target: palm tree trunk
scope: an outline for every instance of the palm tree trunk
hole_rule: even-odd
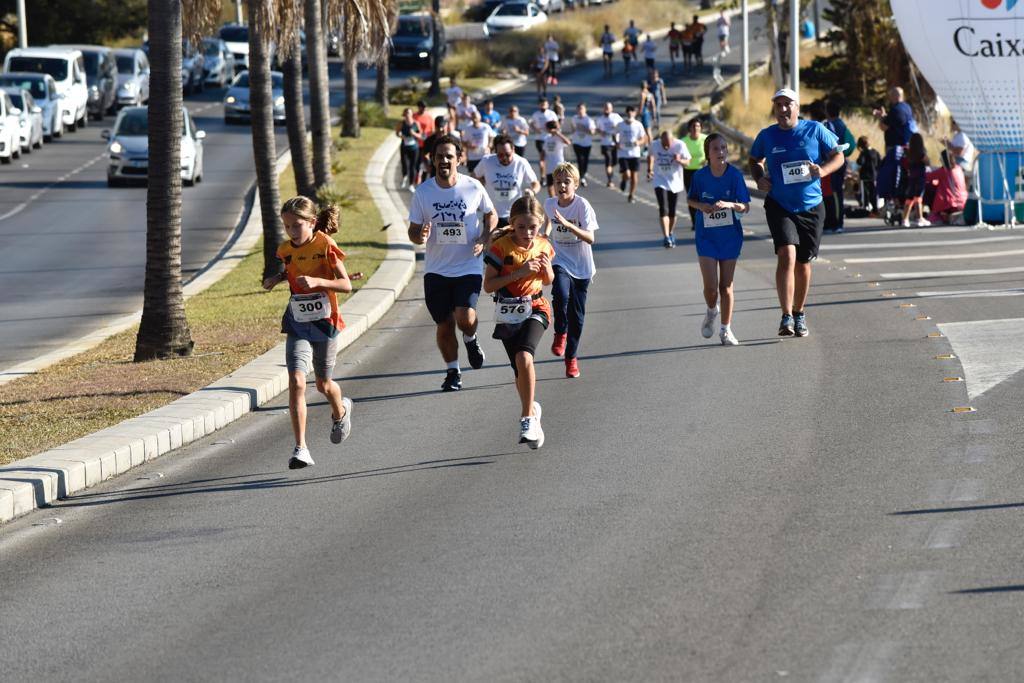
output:
[[[252,141],[263,228],[264,278],[280,272],[280,264],[276,256],[277,248],[285,237],[282,220],[279,214],[280,199],[278,179],[275,172],[276,153],[269,51],[266,41],[271,32],[271,28],[262,24],[267,16],[266,5],[270,0],[247,0],[250,20],[249,43],[250,52],[249,67]]]
[[[293,170],[297,192],[312,199],[316,196],[309,148],[307,144],[307,134],[303,96],[300,40],[297,28],[292,37],[292,50],[281,62],[284,84],[284,93],[287,130]]]
[[[384,116],[390,116],[388,96],[389,72],[389,63],[386,56],[377,64],[376,71],[376,78],[375,99],[380,104]]]
[[[357,55],[351,52],[346,52],[344,59],[344,66],[345,82],[344,86],[345,102],[344,114],[342,124],[342,137],[359,137],[360,133],[358,105],[358,62]]]
[[[767,13],[769,27],[769,39],[771,43],[770,63],[770,67],[775,83],[775,88],[782,88],[785,83],[786,76],[784,68],[780,46],[780,31],[778,21],[778,8],[771,3],[767,3],[765,6]]]
[[[148,28],[150,39],[149,162],[148,172],[146,261],[143,310],[134,356],[136,362],[191,354],[194,345],[185,314],[181,277],[181,171],[180,148],[183,125],[181,76],[182,38],[181,0],[148,0]]]
[[[321,0],[305,0],[305,27],[307,43],[307,54],[311,118],[313,170],[315,184],[318,188],[328,184],[331,179],[330,160],[331,140],[329,91],[326,44]]]

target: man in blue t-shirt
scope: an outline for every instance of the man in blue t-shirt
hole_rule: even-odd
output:
[[[904,100],[904,93],[901,87],[893,87],[889,91],[890,108],[888,112],[881,108],[876,108],[873,113],[875,117],[879,122],[879,126],[884,133],[885,143],[887,151],[894,147],[909,145],[911,135],[917,131],[917,124],[911,108]]]
[[[778,335],[803,337],[809,334],[804,310],[811,278],[811,260],[816,258],[823,228],[824,212],[820,179],[837,171],[844,162],[838,139],[819,122],[800,119],[797,94],[787,87],[777,91],[773,97],[773,115],[778,123],[760,131],[750,150],[749,170],[759,189],[767,194],[764,206],[778,261],[776,276],[777,291],[782,313]]]

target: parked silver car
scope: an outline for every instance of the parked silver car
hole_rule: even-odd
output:
[[[142,49],[130,48],[115,50],[115,57],[117,64],[118,78],[117,102],[119,107],[132,105],[137,106],[148,102],[149,96],[149,75],[150,71],[148,59]]]
[[[20,158],[21,154],[19,114],[6,92],[0,91],[0,162],[9,163],[14,159]]]
[[[204,38],[202,42],[202,49],[204,57],[204,80],[206,85],[215,85],[219,88],[225,87],[231,81],[235,74],[235,57],[224,41],[218,38]]]
[[[204,84],[204,55],[201,50],[194,48],[189,41],[183,41],[181,70],[181,77],[183,92],[189,94],[203,90]]]
[[[108,186],[113,187],[135,180],[145,180],[148,175],[148,107],[125,107],[119,114],[112,130],[103,130],[102,137],[108,141],[109,164],[107,172]],[[183,107],[183,123],[181,145],[181,176],[184,184],[189,187],[203,178],[203,141],[206,136],[204,131],[196,129],[187,107]]]
[[[236,122],[247,122],[251,120],[249,73],[247,70],[239,73],[232,82],[224,98],[224,120],[227,125]],[[273,118],[275,123],[285,123],[285,114],[283,88],[283,75],[279,72],[271,71],[272,85]]]
[[[44,141],[48,142],[63,135],[64,127],[61,114],[60,97],[54,80],[50,75],[28,72],[17,72],[13,73],[0,74],[0,86],[9,86],[29,91],[37,105],[42,109]]]
[[[14,107],[20,111],[18,112],[21,151],[29,154],[34,149],[41,148],[43,143],[43,110],[35,102],[28,90],[7,86],[2,89],[8,94]]]

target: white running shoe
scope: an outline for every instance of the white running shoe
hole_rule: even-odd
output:
[[[535,450],[541,447],[544,442],[544,434],[541,425],[541,407],[538,402],[534,402],[533,407],[535,415],[521,418],[520,423],[520,436],[519,443],[526,443],[530,448]]]
[[[351,415],[353,408],[353,401],[347,396],[342,399],[343,406],[345,409],[345,413],[342,418],[333,421],[330,439],[332,443],[337,444],[348,438],[351,432]]]
[[[701,331],[702,337],[710,339],[713,335],[713,331],[719,310],[717,308],[708,310],[702,324]]]
[[[739,343],[737,339],[732,332],[731,327],[721,331],[720,334],[720,340],[722,345],[738,345]]]
[[[299,446],[295,446],[293,453],[288,463],[289,469],[299,469],[315,464],[307,447]]]
[[[917,226],[920,227],[927,227],[931,226],[931,222],[924,218],[922,218],[917,221]]]

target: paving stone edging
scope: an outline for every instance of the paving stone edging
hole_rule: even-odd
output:
[[[283,342],[251,362],[210,385],[158,409],[55,448],[0,468],[0,524],[115,476],[220,429],[288,389]],[[399,148],[399,138],[390,135],[372,155],[363,177],[387,227],[387,255],[366,285],[341,306],[346,325],[340,337],[340,348],[347,348],[388,311],[415,272],[415,252],[407,237],[404,215],[384,186],[385,167]],[[261,232],[258,192],[245,230],[224,255],[188,285],[197,288],[207,288],[249,252]],[[283,155],[278,165],[288,165]]]

